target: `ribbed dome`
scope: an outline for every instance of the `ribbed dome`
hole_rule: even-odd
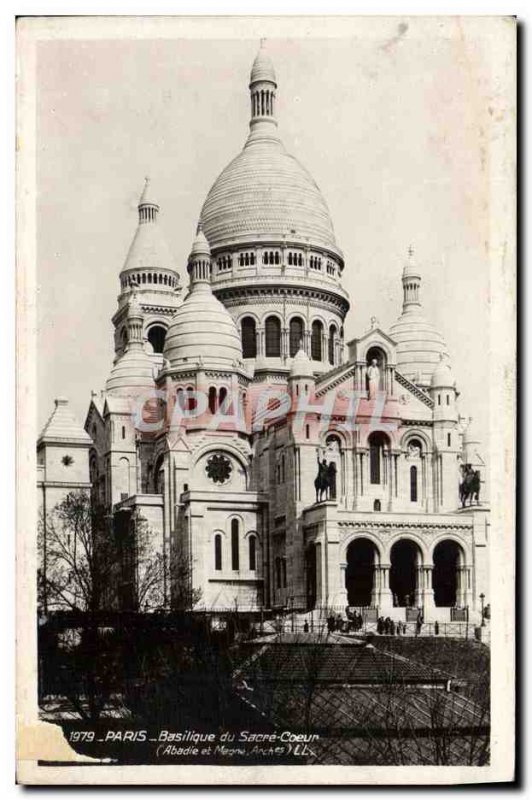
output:
[[[452,371],[449,359],[442,355],[438,364],[432,375],[431,382],[431,386],[435,388],[443,388],[454,387],[455,381]]]
[[[397,345],[397,370],[411,381],[428,386],[431,381],[435,368],[439,363],[441,354],[449,356],[443,337],[425,317],[420,306],[409,306],[389,329],[389,334]]]
[[[165,340],[164,357],[168,359],[172,367],[181,366],[188,362],[192,365],[201,361],[207,366],[231,367],[236,360],[242,360],[242,350],[240,338],[236,325],[227,309],[212,293],[208,283],[199,283],[194,285],[182,304],[178,309],[172,319]]]
[[[125,396],[134,396],[146,390],[154,388],[153,370],[154,366],[152,361],[142,346],[130,346],[114,365],[106,384],[106,391],[114,395]]]
[[[252,134],[243,150],[224,170],[211,188],[201,211],[203,228],[212,248],[235,242],[250,242],[262,236],[269,239],[309,240],[310,244],[327,247],[333,251],[339,253],[328,208],[319,188],[304,167],[292,156],[288,154],[280,140],[271,135],[254,139]]]
[[[276,83],[276,76],[272,61],[266,52],[262,44],[253,64],[250,76],[250,85],[256,82],[265,81]]]

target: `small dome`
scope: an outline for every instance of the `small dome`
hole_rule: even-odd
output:
[[[152,361],[142,346],[129,346],[114,365],[106,384],[106,391],[114,395],[125,396],[133,396],[145,390],[154,388],[153,370],[154,366]]]
[[[469,422],[463,436],[463,444],[466,445],[480,444],[481,440],[477,430],[474,422],[473,417],[469,417]]]
[[[268,81],[276,84],[276,76],[272,61],[266,52],[263,43],[261,46],[252,66],[250,77],[250,86],[254,83],[261,81]]]
[[[303,377],[313,377],[313,372],[312,363],[306,352],[301,347],[297,352],[292,361],[290,372],[290,378]]]
[[[138,203],[139,207],[145,205],[149,205],[156,206],[158,209],[159,207],[158,203],[154,200],[150,186],[150,181],[149,177],[145,177],[145,183],[144,188]]]
[[[446,388],[454,386],[455,382],[449,359],[442,355],[438,364],[432,375],[431,382],[431,386],[434,388]]]
[[[195,256],[202,255],[210,256],[211,253],[209,244],[200,226],[198,226],[198,231],[196,235],[195,239],[193,243],[190,255],[191,258]]]
[[[192,366],[200,361],[209,366],[232,367],[234,362],[242,360],[242,350],[240,337],[235,323],[227,309],[212,293],[207,282],[195,284],[173,317],[166,335],[164,349],[164,357],[170,361],[171,368],[188,363]]]
[[[442,335],[436,329],[425,317],[420,306],[408,306],[389,330],[389,334],[397,345],[397,371],[413,382],[429,386],[435,369],[439,364],[441,355],[448,356],[447,347]]]

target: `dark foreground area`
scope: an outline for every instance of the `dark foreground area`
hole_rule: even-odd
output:
[[[39,689],[42,718],[61,726],[68,742],[78,753],[119,764],[388,764],[485,764],[489,762],[489,649],[473,641],[427,638],[368,637],[366,641],[330,633],[256,636],[254,622],[235,615],[214,626],[208,615],[121,615],[114,618],[60,617],[49,619],[39,627]]]

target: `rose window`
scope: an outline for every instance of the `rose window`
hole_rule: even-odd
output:
[[[230,460],[225,456],[221,454],[215,454],[208,458],[206,466],[206,472],[208,477],[215,483],[223,484],[229,480],[232,470],[232,465]]]

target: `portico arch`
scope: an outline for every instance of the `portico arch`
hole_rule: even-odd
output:
[[[379,552],[374,542],[364,536],[360,536],[351,540],[346,551],[346,568],[345,577],[348,605],[358,607],[367,607],[377,605],[376,593],[377,589],[375,580],[377,568],[380,562]]]
[[[464,594],[466,588],[467,576],[465,572],[465,553],[461,545],[453,539],[445,538],[436,544],[433,551],[433,585],[435,605],[441,607],[452,607],[465,605]]]
[[[415,606],[419,604],[419,575],[423,561],[422,550],[414,540],[409,538],[401,538],[392,545],[390,552],[391,567],[390,572],[390,588],[393,597],[394,605],[401,607]]]

